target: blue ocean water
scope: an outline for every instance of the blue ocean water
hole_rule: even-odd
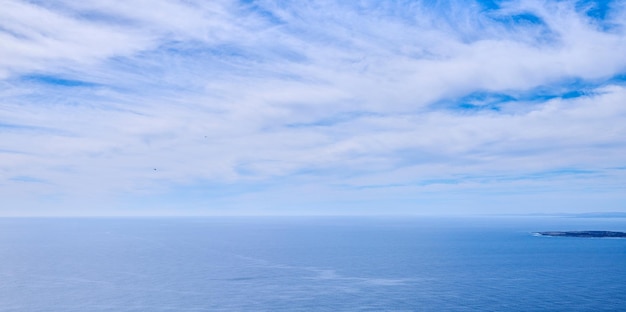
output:
[[[626,219],[558,218],[537,217],[441,218],[260,217],[256,218],[214,218],[0,218],[0,311],[386,311],[626,311],[626,239],[600,239],[532,236],[533,231],[564,230],[609,230],[626,231]]]

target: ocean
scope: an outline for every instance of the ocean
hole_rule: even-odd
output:
[[[352,311],[626,311],[626,239],[539,237],[531,235],[533,231],[592,230],[626,231],[626,218],[508,217],[477,217],[455,218],[418,217],[205,217],[201,218],[0,218],[0,311]]]

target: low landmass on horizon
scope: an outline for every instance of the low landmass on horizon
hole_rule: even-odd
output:
[[[547,231],[545,232],[535,232],[534,234],[540,236],[563,237],[575,237],[596,238],[626,238],[626,232],[608,231]]]

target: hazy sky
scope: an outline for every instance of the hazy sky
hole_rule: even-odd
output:
[[[626,1],[367,1],[33,0],[0,0],[0,215],[375,214],[534,213],[600,211],[626,211]]]

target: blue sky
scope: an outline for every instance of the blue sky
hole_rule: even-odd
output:
[[[626,210],[626,1],[194,1],[155,0],[29,1],[3,0],[0,15],[0,216],[120,215],[425,214],[546,213]]]

